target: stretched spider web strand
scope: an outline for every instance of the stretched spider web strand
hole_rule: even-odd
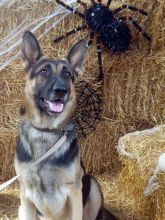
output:
[[[63,8],[58,8],[57,10],[50,15],[48,16],[46,16],[35,21],[29,24],[20,30],[21,31],[16,32],[16,30],[14,30],[15,34],[10,33],[12,34],[10,34],[5,38],[0,46],[1,49],[4,46],[3,43],[7,44],[9,42],[14,38],[15,38],[22,32],[31,26],[40,21],[41,21],[41,23],[33,29],[32,28],[31,32],[35,32],[37,30],[44,24],[52,18],[56,16],[66,12],[66,16],[67,15],[69,14],[68,10],[64,11]],[[11,50],[16,48],[14,47],[18,45],[13,45],[13,46],[9,48],[5,51],[2,51],[0,54],[0,56],[5,54],[6,53],[10,51],[13,51]],[[56,21],[55,24],[52,25],[51,28],[47,29],[49,30],[54,27],[57,23]],[[63,16],[61,20],[60,18],[59,21],[63,20],[65,16]],[[17,29],[21,26],[23,25],[23,23],[17,27]],[[45,33],[49,32],[47,31],[43,32]],[[39,35],[41,36],[44,34]],[[62,11],[59,10],[63,9],[62,10]],[[43,19],[43,23],[42,21]],[[11,35],[11,37],[9,36]]]
[[[20,52],[19,52],[15,55],[14,55],[4,63],[0,65],[0,71],[4,69],[6,67],[12,63],[17,59],[20,57]],[[46,36],[46,32],[47,33],[55,26],[68,15],[68,12],[56,22],[49,28],[44,31],[41,35],[39,35],[38,39],[41,39],[45,34]],[[33,28],[32,31],[30,32],[33,32]]]
[[[58,9],[56,12],[52,13],[52,15],[46,16],[42,18],[38,19],[35,21],[22,28],[20,31],[18,31],[8,39],[6,39],[5,44],[6,44],[12,40],[14,38],[16,39],[17,36],[25,30],[32,26],[41,21],[41,23],[40,23],[33,29],[30,31],[35,32],[37,30],[44,24],[48,21],[55,16],[60,14],[64,12],[62,12],[58,13]],[[0,51],[0,56],[2,56],[11,51],[12,51],[20,44],[21,40],[21,39],[18,41],[10,47],[5,50],[1,52]],[[0,47],[1,48],[5,45],[1,44]]]
[[[14,29],[11,31],[10,32],[2,41],[1,39],[0,46],[0,50],[2,48],[9,43],[10,43],[13,38],[18,35],[19,34],[17,34],[19,29],[22,28],[23,28],[23,27],[26,23],[28,21],[24,21]]]
[[[2,6],[6,4],[6,3],[10,1],[11,0],[1,0],[0,2],[0,6]]]
[[[17,54],[13,56],[5,62],[4,63],[0,65],[0,70],[4,69],[4,68],[12,63],[17,59],[19,58],[20,54],[20,52],[17,53]],[[38,37],[38,39],[42,38],[48,31],[55,26],[68,15],[68,12],[63,16],[56,22],[51,26],[51,28],[50,28],[43,33]],[[30,31],[34,33],[36,31],[33,29]],[[21,43],[21,39],[20,42],[18,43]]]
[[[5,43],[7,43],[12,40],[12,39],[17,37],[18,35],[31,26],[37,23],[38,22],[40,22],[37,26],[32,29],[31,31],[34,32],[37,30],[47,22],[54,17],[62,13],[66,12],[68,11],[61,11],[60,12],[61,8],[58,8],[55,12],[51,13],[51,15],[46,16],[42,18],[38,19],[35,21],[29,24],[16,33],[16,34],[7,40],[6,41]],[[5,50],[1,52],[0,51],[0,56],[2,56],[9,52],[13,51],[21,42],[21,39],[18,41],[13,45]],[[4,45],[0,45],[0,48],[4,47],[2,46]]]
[[[10,59],[6,59],[8,60],[2,64],[0,64],[0,72],[2,70],[12,63],[17,59],[19,58],[20,54],[20,52],[19,52],[15,55],[13,55]]]
[[[37,30],[47,22],[51,19],[60,14],[63,14],[61,18],[56,21],[53,25],[38,37],[39,39],[45,35],[50,29],[57,25],[62,20],[70,13],[68,10],[64,10],[64,8],[59,6],[55,11],[50,14],[52,15],[46,16],[43,18],[38,19],[29,24],[25,27],[21,27],[23,26],[23,23],[16,28],[15,30],[17,30],[19,27],[23,29],[19,30],[19,34],[20,34],[26,29],[39,22],[39,24],[37,25],[30,31],[34,33]],[[1,41],[0,47],[3,48],[15,37],[16,41],[17,40],[16,44],[12,45],[11,47],[7,49],[2,51],[0,54],[1,56],[5,54],[7,55],[5,59],[5,62],[0,63],[0,70],[4,69],[7,66],[17,59],[19,58],[20,53],[18,53],[15,55],[11,54],[11,52],[15,49],[21,44],[21,40],[18,40],[18,30],[17,32],[14,36],[10,33],[3,41]],[[68,2],[69,4],[74,3],[77,1],[75,0],[69,0]]]

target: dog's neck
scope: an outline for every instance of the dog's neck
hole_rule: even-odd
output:
[[[77,139],[77,133],[74,124],[68,124],[61,129],[48,129],[36,128],[27,120],[22,120],[20,126],[20,137],[22,142],[26,145],[26,149],[30,155],[35,158],[39,158],[41,156],[53,146],[59,139],[61,137],[65,134],[66,134],[67,138],[66,143],[59,149],[57,153],[55,153],[56,157],[58,157],[68,150],[70,148],[70,144],[74,141],[73,140]]]
[[[32,124],[31,125],[33,128],[39,131],[44,132],[54,132],[54,133],[58,132],[62,132],[67,133],[68,131],[72,131],[73,130],[75,126],[73,122],[70,123],[65,125],[65,126],[57,128],[51,128],[53,129],[49,128],[41,128],[36,126]]]
[[[45,127],[39,127],[32,123],[31,121],[27,120],[25,119],[27,118],[22,118],[21,122],[20,127],[25,128],[25,127],[29,129],[26,129],[30,131],[31,129],[37,132],[43,133],[41,132],[46,133],[51,135],[53,134],[59,136],[60,133],[60,136],[64,134],[70,133],[71,132],[72,134],[73,130],[77,135],[77,133],[74,121],[72,120],[70,120],[70,122],[54,128],[53,126],[53,128]]]

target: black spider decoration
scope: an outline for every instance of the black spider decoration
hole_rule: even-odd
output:
[[[77,15],[86,21],[86,24],[78,27],[68,32],[61,36],[54,39],[54,42],[57,42],[79,31],[89,28],[91,30],[90,37],[88,44],[89,47],[92,43],[96,33],[97,46],[98,62],[99,68],[99,72],[98,81],[102,81],[104,77],[102,63],[102,55],[100,42],[108,49],[113,52],[125,52],[128,48],[131,42],[131,32],[128,26],[127,22],[130,21],[145,38],[149,41],[151,41],[151,36],[146,32],[143,29],[138,23],[134,17],[128,16],[116,17],[115,15],[124,9],[128,9],[132,11],[141,13],[141,14],[146,16],[149,14],[145,10],[129,5],[125,4],[118,8],[113,11],[109,9],[111,4],[112,0],[108,0],[107,5],[103,5],[102,0],[98,0],[96,3],[95,0],[91,0],[92,6],[88,8],[87,7],[86,3],[82,2],[81,0],[77,0],[77,3],[81,4],[85,8],[85,12],[84,14],[66,4],[60,0],[56,0],[56,3],[61,5],[73,13]]]

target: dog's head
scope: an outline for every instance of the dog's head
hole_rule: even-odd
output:
[[[81,40],[73,46],[65,58],[60,60],[56,59],[48,59],[44,57],[41,51],[40,46],[37,40],[31,32],[27,31],[23,35],[22,50],[22,55],[27,72],[26,77],[25,93],[26,105],[26,111],[28,114],[30,120],[37,126],[42,127],[46,127],[55,128],[64,124],[69,120],[75,111],[76,103],[75,85],[75,80],[82,66],[86,53],[87,49],[85,40]]]

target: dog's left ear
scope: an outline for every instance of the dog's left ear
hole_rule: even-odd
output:
[[[71,49],[68,54],[67,59],[74,70],[77,74],[78,74],[84,62],[86,55],[87,51],[88,47],[87,49],[87,44],[86,40],[82,40],[84,39],[81,40],[74,45]]]
[[[36,61],[37,62],[42,55],[39,43],[38,42],[34,35],[29,31],[25,31],[24,36],[23,34],[22,47],[22,57],[25,63],[25,68],[28,70],[32,67],[33,63],[34,65]]]

